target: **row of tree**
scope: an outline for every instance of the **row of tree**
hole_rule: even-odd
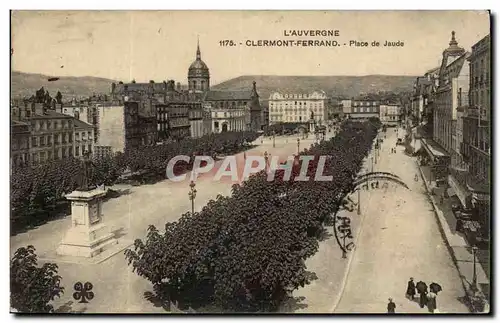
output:
[[[54,102],[58,104],[62,104],[62,95],[60,91],[58,91],[55,97],[56,98],[52,98],[48,90],[46,90],[42,87],[34,93],[36,95],[32,95],[29,100],[35,103],[41,103],[45,105],[47,107],[51,107],[53,103]]]
[[[176,155],[209,155],[233,153],[244,148],[245,144],[254,141],[258,135],[254,132],[227,132],[219,134],[212,134],[199,138],[188,138],[180,141],[162,145],[146,147],[134,150],[129,150],[122,154],[112,157],[104,157],[93,160],[94,166],[93,178],[89,181],[95,185],[112,185],[127,170],[144,174],[150,174],[158,179],[165,179],[165,172],[168,161]],[[65,158],[65,159],[48,163],[34,167],[25,167],[13,168],[11,176],[11,222],[17,227],[24,227],[43,218],[54,215],[56,204],[60,201],[64,201],[64,195],[76,189],[79,184],[79,177],[82,172],[82,164],[77,158]],[[191,169],[192,163],[179,163],[176,172],[181,173]]]
[[[295,181],[302,166],[298,158],[292,168],[291,180],[284,180],[285,170],[278,171],[273,181],[268,181],[266,171],[255,174],[242,184],[233,186],[231,197],[218,196],[216,200],[212,200],[198,213],[184,213],[177,222],[165,224],[164,233],[151,225],[144,240],[136,239],[133,250],[126,250],[125,255],[134,271],[151,282],[157,297],[166,301],[174,300],[193,307],[213,305],[224,311],[272,311],[277,309],[284,299],[294,290],[309,283],[316,275],[306,270],[305,260],[318,250],[318,242],[324,231],[324,224],[341,206],[345,197],[352,191],[354,179],[361,168],[363,159],[368,154],[377,130],[370,121],[363,124],[347,122],[343,124],[340,132],[335,138],[314,145],[302,154],[315,156],[306,170],[310,180]],[[313,181],[321,156],[328,156],[324,169],[324,175],[332,175],[333,181]]]

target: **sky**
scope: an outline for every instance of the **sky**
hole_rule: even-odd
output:
[[[170,79],[186,84],[188,67],[194,61],[198,36],[203,60],[210,67],[211,85],[242,75],[370,75],[374,74],[397,75],[422,75],[426,71],[439,65],[442,52],[448,45],[453,30],[460,46],[470,51],[471,46],[489,33],[490,24],[488,12],[484,11],[13,11],[11,16],[12,70],[56,76],[96,76],[127,82],[134,79],[138,82],[159,81]],[[250,47],[245,45],[247,40],[274,40],[278,39],[323,40],[337,40],[342,47]],[[284,37],[284,30],[338,30],[339,37]],[[404,47],[349,47],[350,40],[372,42],[403,41]],[[219,45],[221,40],[235,40],[236,46],[231,47]]]

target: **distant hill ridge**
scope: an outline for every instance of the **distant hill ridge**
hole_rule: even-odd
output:
[[[257,82],[257,89],[261,99],[267,100],[271,92],[278,90],[291,93],[305,93],[315,90],[323,90],[330,96],[339,96],[352,97],[364,93],[375,93],[381,91],[403,92],[412,90],[415,76],[400,76],[378,75],[356,76],[286,76],[264,75],[244,75],[220,83],[210,88],[214,90],[246,90],[251,89],[253,80]],[[91,76],[75,77],[61,76],[57,81],[49,82],[51,76],[13,71],[11,75],[11,96],[15,98],[32,96],[42,86],[53,96],[60,90],[64,98],[77,97],[86,97],[95,94],[109,94],[112,82],[119,83],[115,80]]]
[[[322,90],[326,92],[328,96],[337,96],[354,97],[361,94],[374,93],[381,91],[404,92],[413,90],[413,83],[416,77],[412,76],[373,75],[361,76],[283,76],[261,75],[245,75],[225,81],[210,88],[217,90],[239,90],[251,88],[253,80],[257,83],[257,89],[261,99],[268,99],[270,94],[275,91],[279,91],[291,93],[306,93],[315,90]]]

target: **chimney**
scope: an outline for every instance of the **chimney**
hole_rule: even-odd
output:
[[[112,83],[111,86],[111,93],[114,93],[116,88],[116,84],[114,83]]]
[[[37,115],[43,115],[44,113],[44,107],[42,103],[35,103],[34,105],[35,111],[33,112]]]
[[[55,112],[60,113],[62,113],[62,106],[64,105],[60,104],[55,104]]]
[[[179,82],[177,82],[177,91],[181,91],[181,83]]]

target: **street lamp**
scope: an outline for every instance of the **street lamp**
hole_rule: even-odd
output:
[[[473,257],[473,278],[472,285],[473,291],[477,291],[478,290],[477,285],[477,280],[476,263],[476,255],[478,248],[475,246],[472,247]]]
[[[268,160],[269,156],[267,152],[267,151],[264,152],[265,163],[266,173],[268,170]]]
[[[374,159],[372,155],[371,158],[371,164],[372,168],[371,166],[371,172],[375,171],[374,170]]]
[[[297,138],[297,147],[298,151],[297,149],[297,154],[301,153],[300,152],[300,138]]]
[[[273,148],[275,148],[275,131],[273,131]]]
[[[190,185],[190,192],[188,194],[191,201],[192,210],[192,214],[194,214],[194,203],[196,196],[197,190],[195,188],[196,185],[194,181],[191,181]]]
[[[357,214],[360,215],[361,215],[361,196],[360,194],[361,188],[358,188],[358,197],[357,210]]]

